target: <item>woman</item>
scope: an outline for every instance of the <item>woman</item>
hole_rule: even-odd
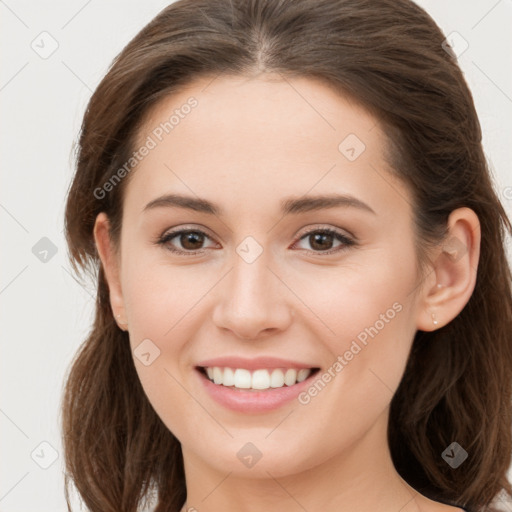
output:
[[[408,0],[181,0],[167,7],[124,48],[91,98],[82,126],[76,172],[67,200],[66,231],[73,266],[97,273],[98,295],[95,322],[70,371],[62,404],[66,468],[88,508],[95,511],[136,511],[154,491],[159,496],[155,511],[367,510],[440,512],[491,510],[499,491],[512,492],[506,476],[511,452],[511,276],[504,249],[504,233],[512,227],[492,187],[482,147],[480,126],[469,89],[440,29],[424,11]]]

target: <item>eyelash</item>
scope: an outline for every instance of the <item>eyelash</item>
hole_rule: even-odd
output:
[[[338,240],[344,244],[343,245],[328,251],[321,251],[307,250],[308,252],[323,255],[328,255],[346,250],[348,247],[356,245],[356,242],[345,235],[335,230],[328,228],[316,228],[305,233],[296,241],[299,242],[312,234],[317,233],[332,235]],[[193,233],[203,235],[208,238],[210,238],[204,231],[197,229],[183,229],[167,233],[158,238],[155,243],[163,246],[179,235],[187,233]],[[189,256],[204,253],[205,249],[197,251],[185,251],[168,247],[167,248],[170,252],[182,255],[187,255]]]

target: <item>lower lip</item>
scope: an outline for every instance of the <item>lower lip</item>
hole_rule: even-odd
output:
[[[296,398],[302,391],[310,385],[312,380],[319,371],[314,372],[303,381],[292,386],[285,386],[281,388],[270,388],[266,390],[258,391],[227,387],[213,383],[200,370],[196,370],[206,390],[215,401],[229,409],[239,412],[248,413],[259,413],[277,409]]]

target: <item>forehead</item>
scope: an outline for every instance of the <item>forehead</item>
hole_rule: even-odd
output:
[[[281,139],[286,137],[298,140],[321,134],[330,148],[348,129],[354,129],[362,139],[378,124],[377,120],[351,98],[334,89],[332,85],[318,79],[301,77],[290,78],[270,73],[251,78],[235,76],[211,76],[201,77],[165,98],[152,107],[146,115],[143,127],[139,132],[139,138],[158,130],[160,125],[169,121],[172,126],[161,136],[182,134],[186,138],[192,129],[195,135],[203,135],[205,144],[208,140],[218,139],[224,134],[232,134],[235,126],[238,141],[248,132],[251,137],[260,136],[262,140],[268,139],[274,134],[279,134]],[[185,122],[189,116],[194,122]],[[195,106],[189,109],[189,105],[193,102]],[[258,142],[254,138],[253,146]]]
[[[213,191],[221,204],[225,201],[237,204],[252,202],[258,197],[302,195],[314,188],[316,194],[340,188],[349,193],[364,189],[369,200],[380,192],[368,188],[368,181],[382,181],[375,173],[387,171],[389,167],[385,159],[386,138],[377,120],[359,105],[319,80],[307,78],[285,78],[280,75],[263,75],[255,78],[225,76],[203,77],[163,99],[150,110],[138,135],[138,147],[148,144],[151,148],[137,166],[128,186],[126,201],[136,199],[139,206],[164,193],[175,190],[208,198]]]

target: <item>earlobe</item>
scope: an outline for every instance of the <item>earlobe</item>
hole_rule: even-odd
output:
[[[122,330],[126,330],[125,327],[127,324],[125,316],[125,311],[121,285],[120,280],[120,271],[118,258],[111,240],[110,233],[110,224],[107,215],[102,211],[96,218],[94,229],[94,237],[96,246],[108,285],[111,306],[116,321]]]
[[[448,221],[448,234],[438,250],[432,266],[431,272],[425,280],[418,311],[417,329],[424,331],[433,331],[447,324],[459,314],[470,299],[475,287],[481,240],[480,223],[476,214],[473,210],[465,207],[453,211],[450,215]]]

